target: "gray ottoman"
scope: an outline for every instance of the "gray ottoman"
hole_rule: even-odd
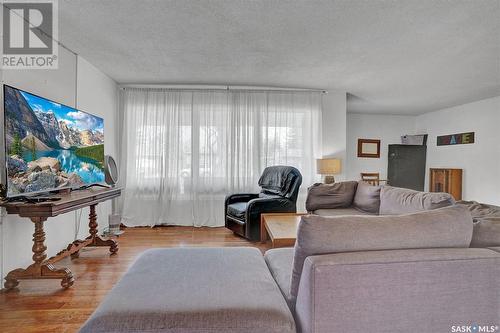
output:
[[[80,332],[177,332],[181,333],[194,332],[232,332],[236,333],[295,332],[295,323],[287,305],[279,289],[271,275],[259,250],[252,248],[174,248],[170,249],[155,249],[144,252],[106,297],[82,328]]]

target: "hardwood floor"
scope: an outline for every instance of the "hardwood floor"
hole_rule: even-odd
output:
[[[95,309],[107,293],[120,278],[140,253],[148,248],[167,247],[177,247],[254,246],[264,251],[269,247],[265,244],[252,243],[235,235],[225,228],[160,227],[154,228],[127,228],[124,234],[119,238],[120,250],[116,255],[110,256],[107,248],[86,248],[82,250],[79,258],[72,260],[65,258],[55,265],[69,267],[75,275],[75,284],[67,290],[60,289],[59,280],[29,280],[21,281],[17,289],[7,292],[1,291],[0,296],[0,332],[6,333],[11,332],[23,333],[28,332],[76,332]]]

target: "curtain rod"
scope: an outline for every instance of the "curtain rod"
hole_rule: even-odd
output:
[[[328,92],[327,90],[319,89],[295,88],[272,87],[258,86],[242,86],[220,85],[184,85],[142,84],[123,84],[119,85],[120,89],[132,88],[143,89],[160,89],[178,91],[182,90],[185,91],[238,91],[261,92],[265,91],[288,92],[319,92],[327,94]]]

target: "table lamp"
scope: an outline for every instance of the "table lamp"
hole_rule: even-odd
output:
[[[334,175],[341,173],[341,160],[333,158],[325,158],[316,160],[317,164],[317,173],[323,175],[324,183],[331,184],[335,182]]]

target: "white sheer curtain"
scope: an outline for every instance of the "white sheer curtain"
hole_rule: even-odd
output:
[[[317,92],[182,90],[127,88],[121,91],[120,101],[121,107],[121,177],[124,190],[120,207],[125,224],[131,226],[159,225],[224,226],[224,199],[227,194],[242,192],[258,191],[257,181],[263,169],[271,165],[289,165],[297,167],[303,175],[303,190],[316,180],[315,160],[319,155],[321,132],[321,93]]]

